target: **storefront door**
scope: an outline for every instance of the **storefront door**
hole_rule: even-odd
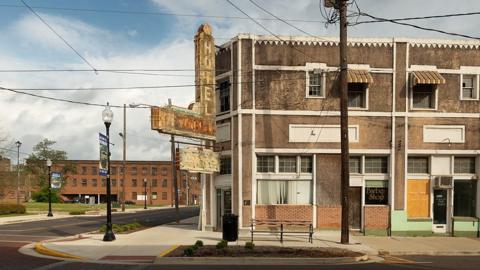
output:
[[[232,212],[231,209],[231,189],[225,189],[217,188],[216,191],[216,211],[216,226],[217,230],[221,230],[222,228],[222,216],[225,214],[229,214]]]
[[[433,204],[433,229],[432,229],[434,233],[446,233],[448,200],[448,191],[445,189],[436,189],[432,192],[434,193]]]
[[[362,194],[361,192],[362,188],[360,187],[350,187],[349,190],[349,198],[350,202],[349,207],[349,225],[350,229],[359,230],[361,227],[361,199]]]

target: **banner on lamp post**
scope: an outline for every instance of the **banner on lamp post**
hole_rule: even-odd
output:
[[[107,176],[108,170],[107,166],[108,160],[108,147],[107,136],[103,135],[104,134],[99,133],[99,156],[100,154],[99,161],[99,175],[103,176]]]
[[[57,172],[52,172],[51,175],[51,188],[56,189],[60,189],[61,187],[62,182],[61,179],[61,174]]]

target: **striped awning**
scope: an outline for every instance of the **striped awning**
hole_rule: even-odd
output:
[[[440,75],[437,71],[416,71],[412,72],[412,80],[413,85],[422,84],[445,84],[446,82],[444,77]]]
[[[347,72],[347,79],[348,83],[373,83],[373,79],[370,73],[366,70],[350,70],[350,68]]]

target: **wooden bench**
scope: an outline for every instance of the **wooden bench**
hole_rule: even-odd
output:
[[[262,219],[252,219],[250,227],[251,240],[252,244],[254,240],[254,233],[269,233],[280,234],[280,242],[283,243],[283,236],[287,234],[305,234],[309,236],[309,243],[313,243],[313,226],[311,221],[301,220],[284,220]],[[301,228],[301,230],[297,229]]]

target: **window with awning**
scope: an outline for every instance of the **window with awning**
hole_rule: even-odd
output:
[[[348,107],[351,108],[363,109],[368,108],[367,91],[369,83],[373,83],[373,78],[370,73],[366,70],[347,70],[348,92]]]
[[[437,85],[444,84],[446,83],[445,78],[441,74],[436,71],[415,71],[411,73],[412,97],[412,101],[411,105],[413,109],[436,109],[436,105],[437,95],[436,96]]]

